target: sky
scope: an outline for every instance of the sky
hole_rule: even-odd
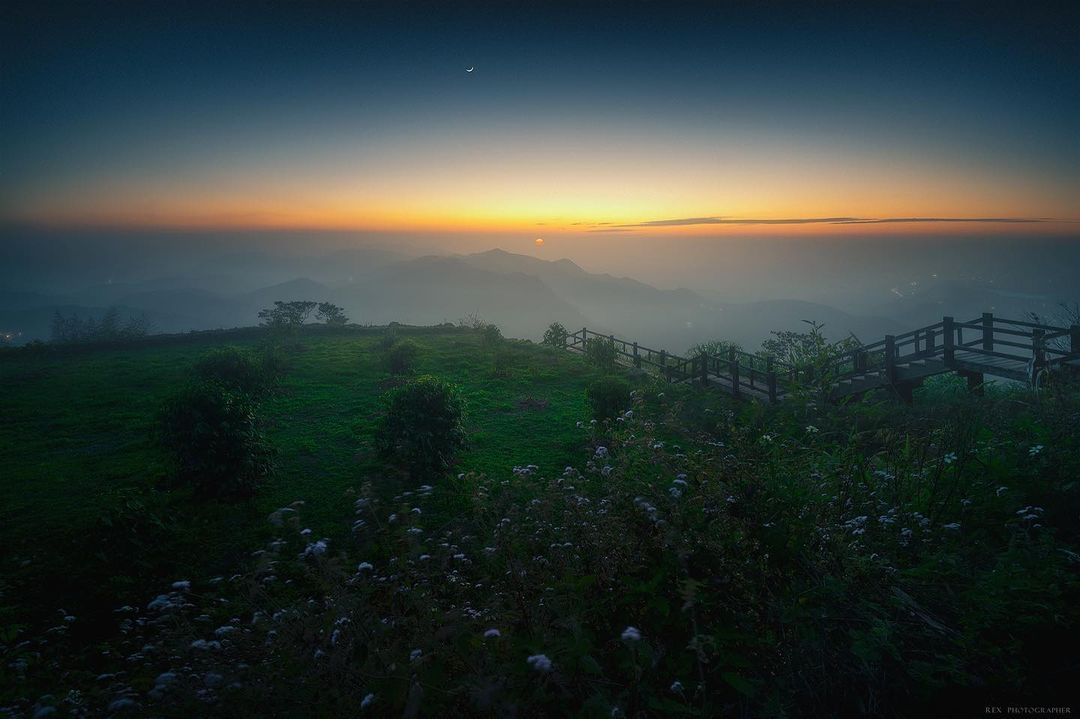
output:
[[[1080,18],[1075,4],[911,3],[681,5],[668,2],[429,4],[401,3],[14,3],[0,28],[0,223],[55,228],[291,229],[525,237],[571,242],[593,235],[636,236],[1002,234],[1076,236],[1080,210]]]

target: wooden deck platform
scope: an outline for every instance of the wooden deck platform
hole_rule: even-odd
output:
[[[1043,373],[1055,371],[1080,371],[1080,324],[1067,328],[1000,318],[986,312],[980,319],[960,323],[948,316],[938,323],[839,353],[823,367],[797,367],[771,357],[731,350],[726,357],[703,354],[696,357],[684,357],[583,328],[567,337],[565,349],[583,354],[591,341],[610,343],[617,364],[651,372],[673,383],[691,383],[718,389],[739,398],[774,403],[806,390],[825,390],[828,398],[835,401],[883,388],[910,402],[912,389],[929,377],[951,372],[967,377],[970,387],[978,390],[987,376],[1031,383]]]

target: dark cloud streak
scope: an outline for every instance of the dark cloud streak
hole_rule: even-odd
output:
[[[767,219],[761,218],[730,218],[715,216],[656,220],[617,226],[622,228],[708,225],[793,225],[824,224],[846,225],[851,224],[893,224],[943,222],[952,223],[972,223],[1033,224],[1054,221],[1048,218],[999,217],[981,218],[931,217],[873,218],[851,217],[790,218]]]

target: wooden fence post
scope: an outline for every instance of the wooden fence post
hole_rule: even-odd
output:
[[[666,350],[662,349],[660,352],[660,362],[661,376],[670,383],[670,374],[668,371],[666,361]]]
[[[732,395],[737,398],[739,395],[739,366],[737,352],[734,348],[729,351],[729,361],[732,389]]]
[[[950,316],[943,317],[943,357],[945,366],[949,368],[955,368],[956,364],[955,357],[955,344],[954,319]]]
[[[1037,328],[1032,330],[1032,339],[1034,366],[1036,370],[1046,366],[1046,354],[1045,350],[1046,346],[1045,337],[1045,331]]]
[[[777,400],[777,380],[775,371],[773,367],[773,358],[770,354],[766,359],[767,364],[766,366],[769,402],[774,404]]]
[[[982,347],[984,350],[993,351],[993,317],[992,313],[984,312],[982,315]]]
[[[700,355],[700,378],[703,385],[707,386],[708,382],[708,356],[703,350]]]
[[[635,341],[633,344],[633,361],[635,368],[640,369],[641,365],[641,359],[639,353],[638,343]]]
[[[856,372],[865,372],[867,368],[867,353],[861,348],[856,351],[854,359],[854,368]]]
[[[885,369],[886,377],[889,382],[895,382],[896,378],[896,344],[894,335],[886,335],[885,340]]]

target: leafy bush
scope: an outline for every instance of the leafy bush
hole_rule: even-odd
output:
[[[387,362],[389,370],[392,374],[398,375],[411,373],[415,367],[416,359],[420,351],[420,347],[416,343],[409,340],[405,340],[392,345],[387,352]]]
[[[695,357],[699,356],[703,353],[713,357],[728,358],[731,350],[735,350],[740,352],[744,351],[741,345],[735,342],[723,340],[712,340],[696,344],[690,347],[687,354],[688,357]]]
[[[564,348],[569,334],[565,327],[561,324],[557,322],[553,322],[544,333],[542,341],[542,345],[558,348]]]
[[[809,332],[773,331],[771,338],[762,342],[761,349],[763,354],[773,356],[793,366],[813,369],[816,376],[827,382],[829,378],[824,376],[824,368],[842,354],[858,347],[860,343],[852,336],[835,342],[828,341],[823,332],[824,325],[815,321],[803,320],[811,328]]]
[[[592,382],[585,391],[586,399],[592,417],[598,420],[611,419],[619,415],[630,406],[631,401],[629,384],[624,380],[612,377],[607,377]]]
[[[195,373],[201,380],[214,381],[233,391],[255,396],[265,391],[270,383],[266,367],[257,362],[247,353],[236,348],[228,347],[211,351],[202,357],[195,365]]]
[[[434,474],[445,470],[452,465],[456,452],[465,445],[466,439],[463,423],[464,415],[464,401],[456,387],[431,376],[422,376],[389,393],[384,397],[385,413],[376,434],[376,446],[381,456],[396,459],[418,474]]]
[[[588,340],[586,347],[586,357],[589,363],[606,370],[613,370],[616,363],[616,353],[614,341],[612,339],[603,337],[595,337]]]
[[[381,334],[378,340],[377,345],[378,349],[385,351],[389,350],[397,343],[398,339],[396,328],[391,325],[386,328]]]
[[[487,348],[492,348],[497,346],[502,342],[503,338],[500,328],[496,325],[491,323],[486,323],[481,330],[481,344]]]
[[[232,390],[217,382],[203,381],[190,386],[163,405],[158,421],[159,439],[163,447],[171,453],[175,462],[178,481],[193,487],[198,494],[206,496],[248,495],[272,473],[272,451],[259,430],[254,403],[249,396]]]

